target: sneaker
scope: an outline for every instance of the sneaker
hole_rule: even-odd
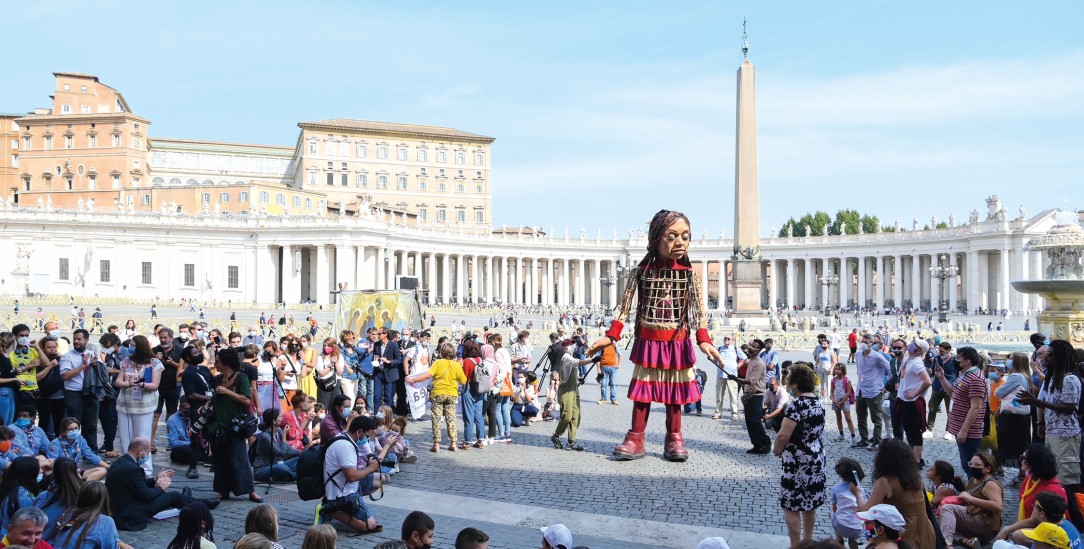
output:
[[[930,439],[933,437],[933,433],[930,431],[926,431],[921,434],[923,439]]]
[[[721,419],[721,414],[719,413],[717,413],[712,416],[712,419],[716,420]]]
[[[566,450],[579,451],[584,452],[585,448],[574,441],[570,441],[566,447]]]
[[[863,439],[859,439],[851,445],[851,448],[865,448],[868,446],[868,442]]]
[[[607,403],[605,399],[602,399],[598,401],[598,404],[602,405]]]
[[[618,405],[618,402],[615,398],[615,400],[611,400],[610,403],[615,406]]]
[[[733,413],[731,414],[731,418],[734,422],[735,421],[739,420],[739,417],[737,413]]]
[[[951,441],[955,441],[955,436],[954,436],[950,433],[946,432],[943,437],[946,440]]]
[[[845,440],[845,437],[843,433],[839,433],[838,438],[838,440],[843,441]]]
[[[186,478],[191,479],[199,479],[199,473],[196,465],[191,465],[188,469],[186,474]]]
[[[416,455],[408,455],[410,456],[403,457],[400,461],[400,463],[408,464],[412,464],[417,462],[418,458]]]
[[[552,435],[550,439],[556,449],[563,449],[563,444],[560,439],[559,435],[555,434],[553,435]]]

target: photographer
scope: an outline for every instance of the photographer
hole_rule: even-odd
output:
[[[371,479],[373,473],[380,472],[380,459],[374,455],[365,456],[364,467],[359,467],[359,443],[376,434],[377,420],[367,416],[358,416],[351,421],[346,431],[327,442],[324,458],[323,477],[325,481],[325,495],[318,511],[318,521],[322,523],[334,518],[360,534],[382,532],[383,530],[365,504],[360,487],[360,481]]]
[[[164,367],[158,392],[158,399],[154,413],[150,438],[152,442],[152,453],[156,453],[157,449],[154,444],[158,426],[164,406],[167,418],[176,413],[180,396],[179,377],[184,365],[181,357],[183,346],[175,344],[173,330],[167,327],[162,327],[155,333],[160,344],[151,349],[152,354]]]
[[[215,368],[220,374],[214,378],[212,404],[214,411],[205,429],[211,444],[215,475],[213,487],[222,500],[229,499],[231,492],[236,495],[248,494],[249,500],[258,503],[263,501],[255,492],[252,469],[248,460],[247,439],[252,433],[245,433],[242,425],[250,404],[251,388],[248,378],[241,371],[240,355],[232,349],[222,348],[216,354]]]

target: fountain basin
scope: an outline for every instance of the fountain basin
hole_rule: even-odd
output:
[[[1012,281],[1013,287],[1023,293],[1042,295],[1047,301],[1047,307],[1038,314],[1038,330],[1052,340],[1060,339],[1068,341],[1075,347],[1084,346],[1084,280],[1062,279],[1056,280]]]

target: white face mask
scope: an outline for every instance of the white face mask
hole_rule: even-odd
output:
[[[29,345],[29,337],[24,336],[22,337],[17,338],[17,345],[25,347]]]

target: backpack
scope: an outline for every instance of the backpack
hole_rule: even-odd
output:
[[[475,367],[471,382],[471,391],[477,394],[487,393],[493,388],[493,376],[497,366],[494,360],[490,359],[484,359]]]
[[[296,484],[298,496],[301,500],[308,501],[324,498],[325,486],[327,481],[323,479],[324,471],[324,464],[327,448],[337,440],[346,437],[341,434],[323,445],[314,445],[304,450],[298,458],[296,466]],[[338,470],[335,475],[339,474]]]

